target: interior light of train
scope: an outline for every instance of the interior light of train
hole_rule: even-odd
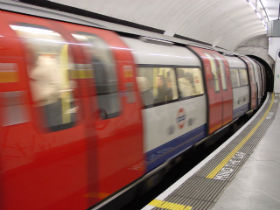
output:
[[[26,32],[38,35],[45,35],[56,36],[60,37],[61,36],[57,33],[53,31],[47,29],[31,27],[26,26],[14,25],[10,25],[10,27],[14,30],[23,31],[21,32]]]

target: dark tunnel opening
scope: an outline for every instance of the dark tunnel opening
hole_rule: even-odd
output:
[[[265,61],[261,58],[254,55],[246,55],[256,60],[262,64],[265,68],[266,76],[267,79],[266,84],[266,90],[269,92],[273,92],[274,84],[274,74],[272,70],[266,61]]]

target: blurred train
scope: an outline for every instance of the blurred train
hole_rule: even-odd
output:
[[[217,133],[245,114],[251,113],[259,107],[266,92],[266,75],[264,67],[256,61],[246,56],[225,55],[214,50],[196,46],[184,46],[162,40],[142,37],[129,37],[107,30],[0,10],[0,196],[0,209],[65,209],[69,210],[88,209],[117,193],[124,191],[144,176],[154,173],[162,166],[193,146],[206,141],[208,137]]]

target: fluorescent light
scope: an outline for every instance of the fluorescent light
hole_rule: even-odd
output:
[[[255,5],[250,1],[248,1],[249,5],[253,8],[254,12],[256,9]]]
[[[261,14],[258,12],[256,12],[256,13],[260,20],[261,19],[262,20],[263,19]]]

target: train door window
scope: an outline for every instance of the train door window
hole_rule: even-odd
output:
[[[201,69],[197,68],[176,68],[177,75],[178,79],[178,84],[180,93],[182,98],[191,97],[203,94],[204,93],[203,82],[202,78]]]
[[[218,76],[218,70],[216,65],[215,60],[212,56],[207,53],[205,53],[205,56],[209,59],[211,68],[211,71],[213,78],[214,87],[216,92],[219,92],[220,90],[220,88]]]
[[[233,88],[235,88],[240,87],[240,81],[239,76],[238,69],[230,69],[231,76],[231,80]]]
[[[221,79],[222,85],[222,89],[225,90],[227,89],[226,75],[225,72],[225,66],[222,60],[218,58],[217,58],[220,68]]]
[[[239,69],[240,84],[241,86],[245,86],[248,85],[248,78],[246,69]]]
[[[93,66],[95,83],[96,87],[98,105],[100,110],[100,114],[102,119],[106,119],[116,117],[119,115],[121,110],[120,101],[118,90],[118,82],[116,72],[116,66],[112,52],[108,45],[99,37],[95,35],[88,33],[80,32],[72,34],[74,38],[78,40],[79,42],[84,44],[91,58],[91,61]]]
[[[142,100],[145,107],[149,107],[155,105],[164,104],[178,99],[178,95],[177,88],[175,72],[173,68],[159,67],[140,67],[138,70],[137,80],[139,89],[140,89],[142,96]]]
[[[50,131],[56,131],[72,127],[75,124],[77,115],[77,108],[74,102],[73,92],[75,85],[74,81],[71,81],[69,75],[69,71],[72,67],[71,56],[68,47],[68,43],[64,40],[60,34],[47,28],[41,26],[22,23],[10,25],[10,26],[23,41],[28,65],[28,73],[30,80],[30,84],[32,96],[35,105],[40,111],[43,120],[42,124]]]

